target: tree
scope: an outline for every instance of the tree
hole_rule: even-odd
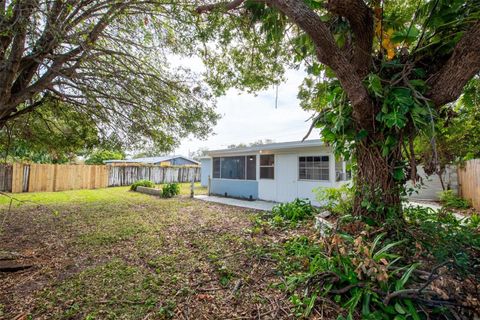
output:
[[[121,160],[125,158],[125,156],[122,152],[118,151],[108,150],[96,150],[90,154],[89,155],[85,162],[85,164],[96,165],[103,165],[105,160]]]
[[[212,84],[218,84],[220,92],[229,86],[260,88],[280,81],[284,66],[305,66],[309,74],[300,93],[303,107],[319,111],[313,125],[321,127],[323,139],[333,145],[338,153],[346,157],[351,155],[357,163],[355,182],[357,192],[354,203],[354,213],[382,223],[386,221],[402,221],[401,197],[404,183],[409,173],[405,156],[409,143],[422,132],[430,131],[441,108],[459,97],[466,83],[480,71],[480,6],[478,0],[389,1],[337,0],[234,0],[227,2],[213,1],[197,6],[197,12],[208,20],[199,23],[204,42],[218,42],[220,50],[210,45],[202,53],[208,66],[215,68],[210,73]]]
[[[92,149],[96,146],[110,147],[114,143],[114,139],[108,139],[102,140],[98,133],[97,125],[88,116],[74,111],[68,105],[49,98],[43,105],[28,113],[23,114],[9,121],[0,132],[0,154],[4,161],[30,161],[38,163],[63,163],[75,160],[79,154]]]
[[[183,69],[172,69],[167,62],[169,55],[186,53],[189,46],[175,20],[175,11],[182,9],[164,0],[101,0],[97,1],[85,0],[9,0],[0,2],[0,129],[4,130],[7,122],[34,110],[53,97],[66,103],[76,112],[86,115],[97,124],[99,132],[116,135],[124,145],[137,146],[154,145],[163,149],[169,149],[179,143],[179,139],[191,133],[203,137],[209,133],[211,124],[217,120],[208,90],[196,80],[196,76]]]

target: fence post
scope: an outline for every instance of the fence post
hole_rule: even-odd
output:
[[[190,197],[193,198],[194,198],[194,189],[195,177],[196,176],[192,175],[191,184],[191,190]]]
[[[211,178],[209,174],[208,177],[207,192],[208,196],[212,195],[211,194]]]

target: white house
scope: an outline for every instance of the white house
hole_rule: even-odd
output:
[[[202,173],[201,185],[208,186],[210,194],[251,199],[258,199],[279,202],[288,202],[298,198],[309,198],[315,205],[315,196],[312,190],[320,186],[329,187],[335,187],[339,186],[349,179],[349,174],[346,169],[345,161],[335,161],[335,157],[330,147],[324,145],[321,140],[309,140],[302,142],[289,142],[268,144],[251,147],[209,151],[208,156],[201,159]]]

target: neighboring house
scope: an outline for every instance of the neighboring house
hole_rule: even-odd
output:
[[[315,205],[315,194],[311,191],[318,187],[336,187],[346,182],[349,178],[344,161],[335,161],[335,157],[330,147],[324,145],[321,140],[309,140],[302,142],[290,142],[266,144],[252,147],[218,150],[208,151],[209,157],[201,159],[202,170],[201,177],[201,182],[204,186],[208,185],[210,180],[210,193],[218,195],[252,199],[258,199],[279,202],[287,202],[299,198],[309,198]]]
[[[178,166],[195,165],[199,165],[199,162],[189,158],[179,155],[173,155],[171,156],[166,156],[152,157],[142,158],[123,160],[107,160],[103,162],[106,164],[122,164],[126,163],[143,164],[157,165],[170,166]]]

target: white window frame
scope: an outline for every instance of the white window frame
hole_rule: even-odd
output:
[[[276,162],[276,158],[275,154],[260,154],[259,161],[259,180],[268,180],[270,181],[275,180],[276,176],[276,170],[275,166]],[[261,168],[273,168],[273,178],[262,178],[261,175]],[[273,156],[273,165],[261,165],[261,157],[264,156]]]
[[[306,182],[310,181],[323,182],[330,181],[331,176],[330,167],[330,162],[332,158],[331,155],[325,154],[317,154],[313,155],[299,155],[297,158],[297,173],[298,181],[306,181]],[[322,158],[323,157],[328,157],[327,167],[328,173],[328,179],[310,179],[300,178],[300,158],[302,157],[306,157],[304,158],[311,157],[318,157]],[[322,170],[326,168],[321,168]]]

